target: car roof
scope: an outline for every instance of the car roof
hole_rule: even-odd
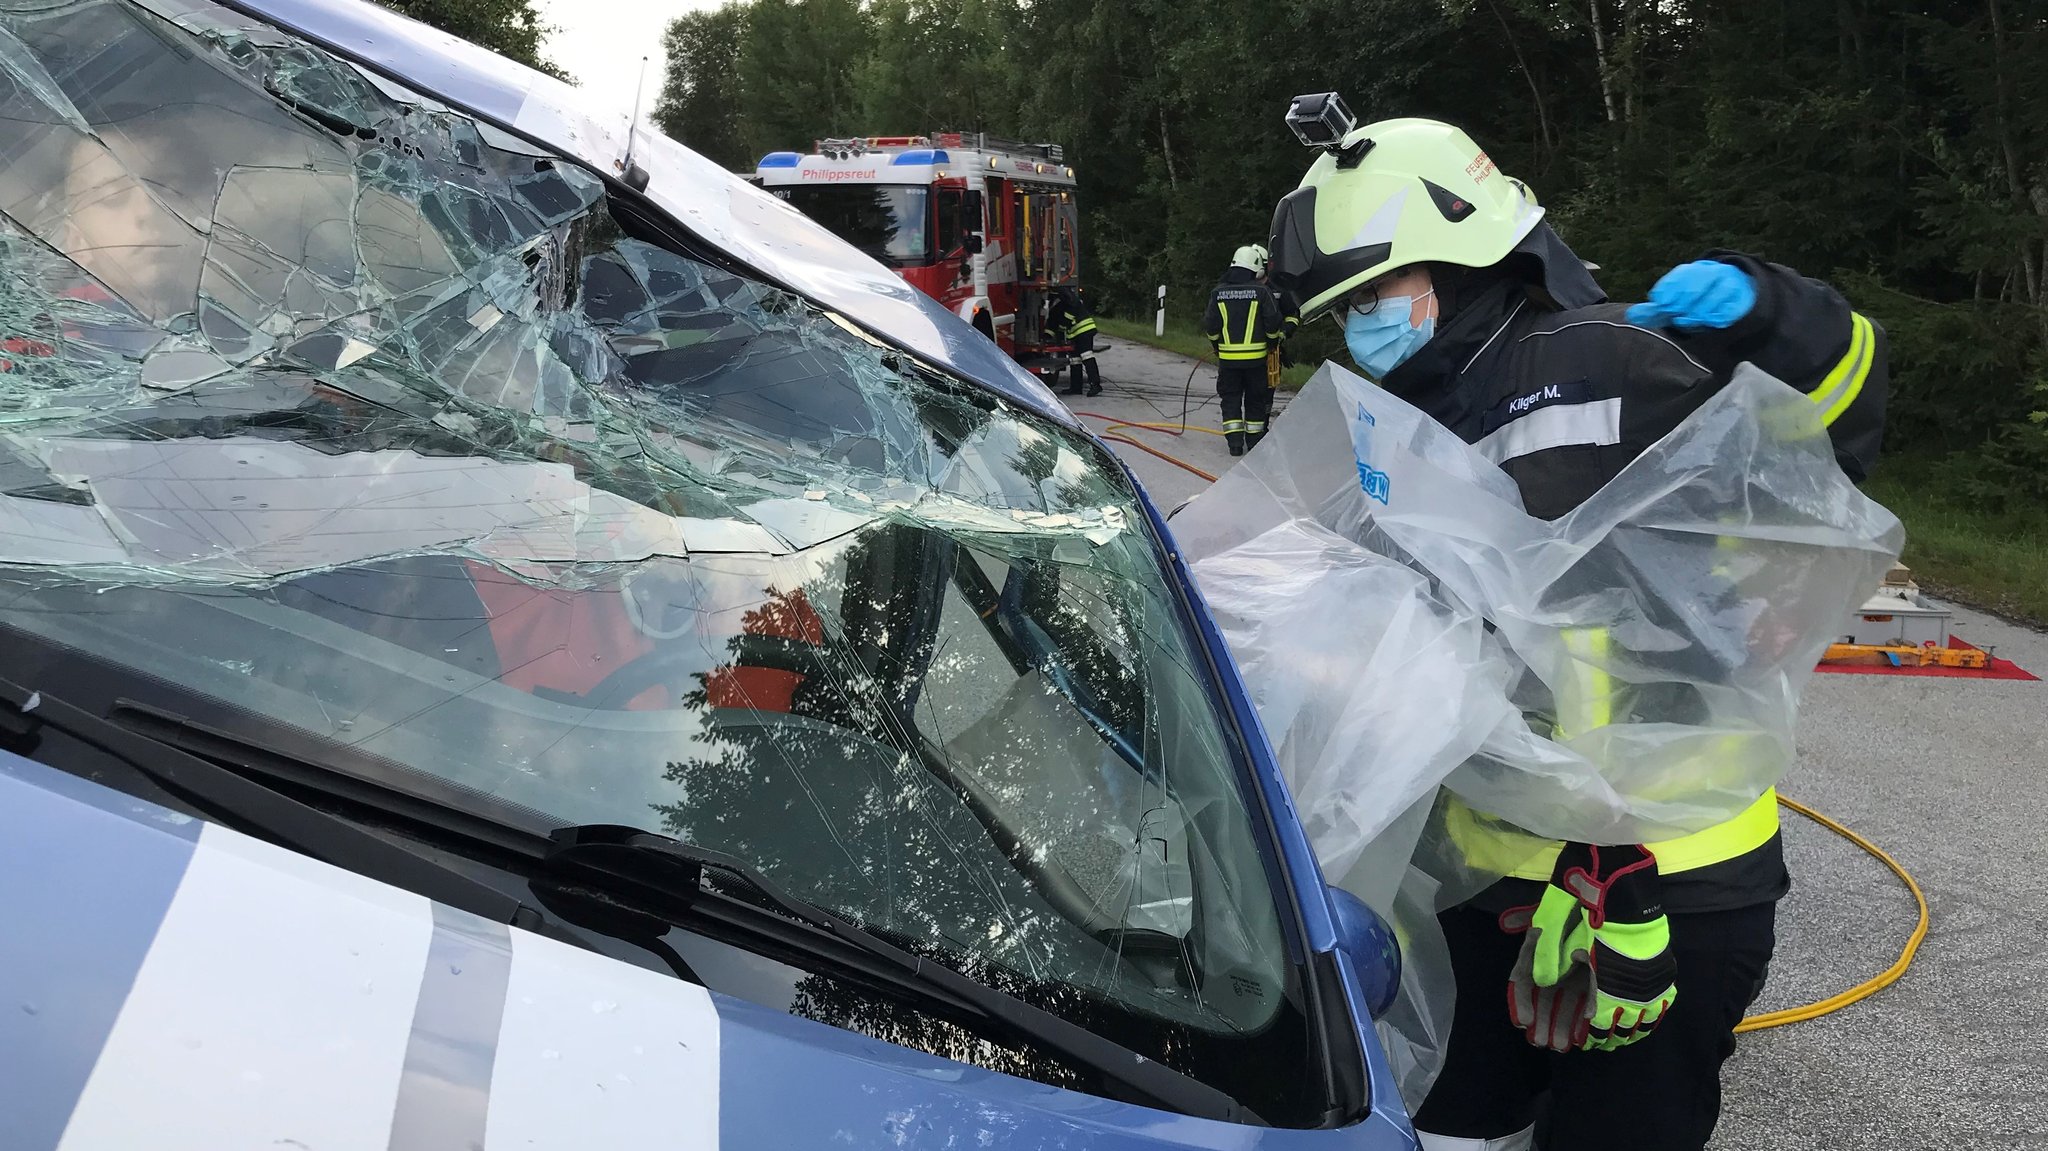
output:
[[[1071,427],[1077,423],[1046,386],[973,328],[891,271],[785,203],[645,125],[629,133],[629,110],[610,107],[567,83],[364,0],[227,0],[230,6],[286,29],[422,93],[586,165],[608,178],[615,193],[624,192],[630,134],[631,162],[648,175],[643,196],[682,229],[763,277],[844,317],[882,341]]]

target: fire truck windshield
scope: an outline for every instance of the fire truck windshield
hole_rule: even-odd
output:
[[[774,193],[856,247],[894,266],[928,262],[932,257],[929,228],[931,189],[922,185],[840,184],[774,188]]]

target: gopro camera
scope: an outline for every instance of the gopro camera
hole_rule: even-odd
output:
[[[1291,102],[1285,117],[1287,124],[1300,142],[1307,147],[1334,150],[1340,147],[1344,137],[1357,126],[1357,120],[1336,92],[1298,95]]]

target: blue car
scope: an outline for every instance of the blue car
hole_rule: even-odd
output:
[[[1127,471],[1033,379],[969,327],[790,209],[668,140],[583,109],[573,89],[357,0],[44,0],[0,4],[0,1026],[0,1148],[39,1150],[1026,1147],[1392,1150],[1416,1146],[1371,1021],[1393,998],[1400,957],[1373,913],[1324,885],[1243,688],[1159,517]]]

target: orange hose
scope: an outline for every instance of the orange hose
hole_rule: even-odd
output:
[[[1105,431],[1099,438],[1131,445],[1213,483],[1217,480],[1217,476],[1173,456],[1134,439],[1116,434],[1112,431]]]
[[[1075,415],[1107,421],[1108,426],[1104,431],[1111,431],[1121,428],[1136,428],[1161,431],[1178,437],[1189,431],[1201,432],[1213,435],[1221,436],[1225,434],[1222,430],[1198,425],[1187,425],[1176,423],[1160,423],[1133,421],[1098,413],[1076,410]]]

